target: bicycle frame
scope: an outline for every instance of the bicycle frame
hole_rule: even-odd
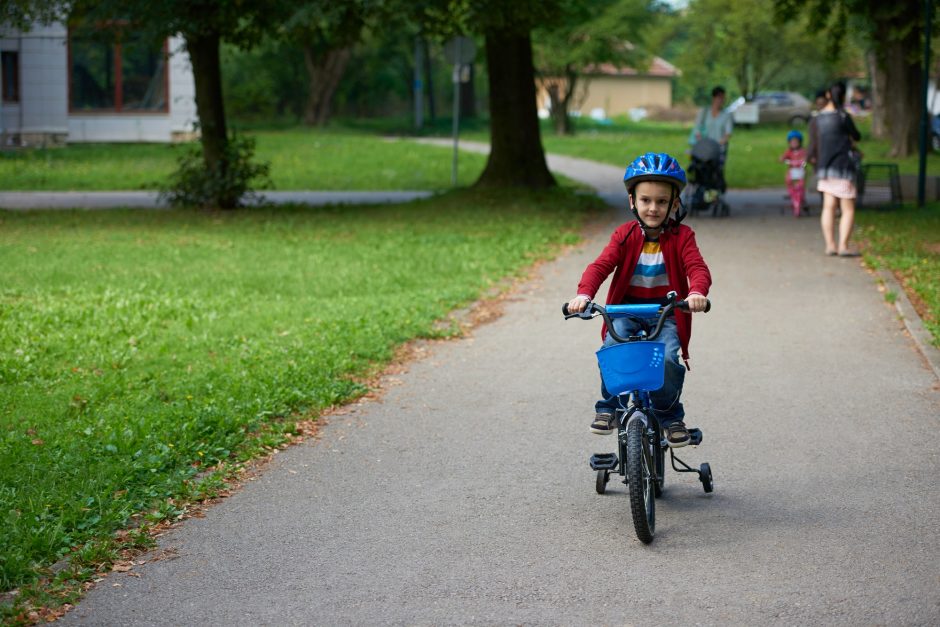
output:
[[[664,438],[661,424],[652,405],[651,392],[663,385],[664,343],[655,341],[662,331],[665,320],[676,308],[688,310],[686,301],[678,301],[676,292],[671,292],[665,305],[610,305],[605,307],[592,303],[580,313],[569,313],[567,303],[561,308],[566,318],[577,317],[585,320],[600,316],[607,323],[607,332],[620,347],[609,346],[597,351],[598,362],[606,388],[618,396],[619,407],[616,411],[618,442],[617,453],[594,454],[590,459],[590,467],[597,473],[595,487],[598,494],[604,494],[612,471],[620,474],[628,488],[631,514],[637,536],[643,543],[651,543],[655,535],[655,500],[663,494],[665,467],[665,451],[668,447],[674,471],[697,473],[706,493],[713,491],[710,465],[704,462],[697,471],[677,457],[673,449]],[[631,318],[640,329],[625,337],[619,334],[612,321],[617,318]],[[689,428],[690,444],[697,445],[702,441],[701,430]],[[711,304],[707,302],[704,311],[708,311]],[[631,363],[630,367],[622,367],[623,363]]]

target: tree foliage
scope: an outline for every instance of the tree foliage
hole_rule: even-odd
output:
[[[353,45],[359,41],[371,15],[377,14],[383,7],[381,0],[308,0],[299,6],[280,29],[281,36],[301,48],[308,79],[307,97],[303,115],[304,122],[309,125],[324,126],[328,119],[333,96],[351,58]]]
[[[749,99],[759,91],[767,88],[789,73],[822,80],[826,71],[820,72],[820,51],[826,42],[808,25],[806,18],[798,17],[779,21],[765,0],[692,0],[681,21],[681,28],[685,30],[686,44],[676,61],[683,72],[683,81],[698,94],[706,94],[712,85],[729,79],[733,81],[739,93]]]
[[[0,0],[0,24],[5,24],[22,31],[27,31],[35,24],[48,24],[52,22],[64,20],[68,15],[69,3],[64,1],[50,0]]]
[[[551,104],[551,113],[556,132],[567,135],[573,131],[569,114],[570,109],[588,86],[582,78],[586,69],[604,63],[612,63],[618,66],[647,67],[651,56],[643,46],[643,34],[653,18],[653,4],[647,0],[580,0],[566,3],[562,7],[564,12],[557,24],[536,28],[533,37],[535,61],[538,83],[548,94]]]
[[[872,73],[873,93],[877,119],[884,121],[892,145],[891,155],[897,157],[907,156],[915,150],[921,106],[923,63],[922,53],[925,24],[921,2],[884,2],[879,0],[775,0],[776,13],[784,19],[805,15],[813,28],[827,33],[828,44],[824,51],[831,57],[836,53],[850,28],[861,32],[874,56],[875,66]]]

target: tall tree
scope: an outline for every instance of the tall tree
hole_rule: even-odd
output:
[[[304,122],[309,125],[323,126],[328,121],[333,97],[352,55],[353,47],[360,39],[370,13],[381,7],[381,0],[308,0],[297,9],[283,27],[283,34],[302,48],[308,79],[308,94],[303,116]]]
[[[917,145],[918,124],[920,120],[923,64],[922,50],[925,27],[922,2],[886,2],[878,0],[775,0],[777,14],[783,19],[790,19],[802,13],[809,16],[811,28],[828,32],[828,55],[835,55],[850,26],[858,26],[866,35],[873,54],[876,67],[872,77],[877,85],[883,82],[883,98],[875,98],[876,104],[883,102],[884,110],[883,118],[891,144],[891,156],[904,157],[913,153]]]
[[[193,67],[196,102],[203,156],[207,170],[224,178],[229,168],[231,156],[223,96],[220,57],[220,43],[225,41],[244,47],[252,46],[284,19],[290,6],[287,0],[74,0],[71,15],[73,21],[94,25],[111,23],[134,29],[137,34],[148,36],[156,41],[178,33],[182,35]],[[217,197],[218,208],[231,208],[237,206],[239,198],[223,191]]]
[[[531,32],[537,25],[556,24],[562,13],[560,0],[519,0],[509,3],[498,0],[469,0],[467,24],[484,35],[489,84],[490,133],[490,151],[486,167],[476,183],[477,187],[509,187],[548,188],[556,185],[555,179],[548,169],[541,140],[536,101],[535,74],[531,38]]]
[[[475,184],[479,187],[512,187],[547,188],[557,184],[548,169],[542,145],[536,103],[535,76],[531,38],[532,30],[540,25],[557,23],[564,3],[578,0],[445,0],[417,0],[405,3],[424,33],[432,33],[442,36],[476,33],[484,35],[489,93],[490,132],[490,151],[485,169]]]
[[[533,34],[534,51],[538,85],[549,95],[553,124],[557,134],[570,134],[574,131],[570,116],[570,109],[577,99],[587,88],[587,81],[582,79],[585,69],[604,63],[612,63],[619,66],[647,67],[650,57],[642,45],[642,35],[652,18],[655,3],[648,0],[582,0],[564,4],[564,14],[558,25],[537,28]]]
[[[685,15],[685,27],[688,33],[686,48],[677,60],[686,80],[696,83],[701,92],[726,76],[733,78],[739,93],[749,99],[773,82],[781,73],[794,66],[819,65],[819,50],[825,43],[805,28],[805,20],[790,20],[782,24],[775,21],[774,11],[769,11],[767,0],[691,0]]]

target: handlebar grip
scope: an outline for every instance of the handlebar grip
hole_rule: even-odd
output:
[[[684,311],[688,311],[688,304],[686,300],[680,300],[675,303],[675,307]],[[706,299],[707,301],[706,306],[703,313],[708,313],[711,308],[711,304],[710,300]]]
[[[563,315],[567,317],[569,315],[568,304],[569,303],[565,303],[562,305],[562,309]]]

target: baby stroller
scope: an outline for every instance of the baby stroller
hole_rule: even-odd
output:
[[[685,202],[691,215],[711,210],[712,216],[729,216],[729,207],[723,199],[723,195],[726,189],[721,160],[721,148],[718,142],[709,138],[702,138],[693,147],[691,151],[691,162],[687,170],[689,184],[686,189],[686,195]]]

